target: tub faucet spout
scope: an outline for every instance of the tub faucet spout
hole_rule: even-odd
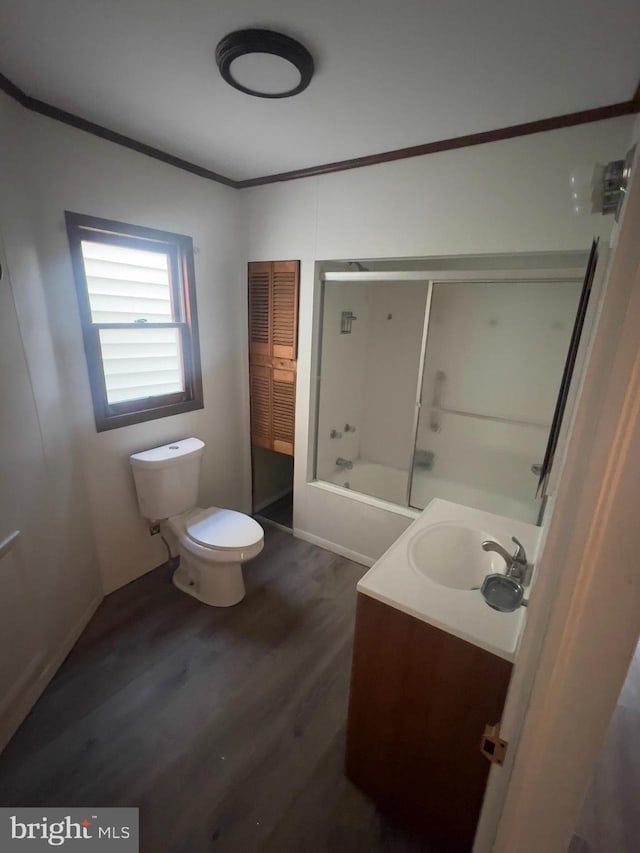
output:
[[[335,461],[336,467],[349,470],[353,469],[353,461],[339,457]]]

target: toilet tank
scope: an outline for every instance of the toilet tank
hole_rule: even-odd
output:
[[[162,520],[186,511],[197,505],[200,468],[200,459],[204,450],[204,443],[199,439],[192,437],[134,454],[130,458],[141,515],[151,520]]]

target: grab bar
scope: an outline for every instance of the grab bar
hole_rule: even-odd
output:
[[[20,530],[15,530],[4,538],[0,543],[0,559],[6,555],[11,549],[20,535]]]
[[[451,409],[435,406],[429,407],[432,412],[455,415],[513,425],[532,427],[543,429],[550,429],[550,424],[545,422],[514,419],[498,416],[494,416],[466,411]]]

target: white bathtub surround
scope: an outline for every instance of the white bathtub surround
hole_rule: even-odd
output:
[[[490,491],[455,479],[447,480],[433,475],[433,473],[416,469],[413,474],[409,507],[420,510],[437,498],[533,524],[537,521],[539,501],[494,491]],[[398,509],[406,507],[409,472],[405,469],[394,468],[364,459],[356,459],[351,470],[335,469],[330,478],[330,482],[361,495],[369,496],[396,505]],[[536,485],[532,475],[531,482]]]
[[[425,471],[415,470],[412,481],[410,502],[413,507],[421,509],[437,498],[524,522],[535,524],[539,513],[540,500],[534,497],[536,481],[530,471],[531,496],[526,495],[525,489],[521,488],[522,495],[509,493],[507,489],[500,491],[500,483],[495,483],[495,492],[484,486],[478,486],[456,479],[445,479]],[[507,469],[506,477],[511,473]]]
[[[494,610],[486,603],[478,589],[460,588],[480,585],[485,574],[505,571],[504,563],[498,555],[485,553],[479,545],[485,539],[494,539],[511,552],[514,548],[510,537],[515,536],[524,544],[529,561],[535,561],[540,533],[540,527],[467,507],[437,498],[432,501],[419,517],[383,555],[358,584],[357,591],[378,600],[509,661],[514,661],[526,617],[526,606],[508,614]],[[417,542],[422,533],[430,529],[434,531],[446,527],[466,528],[461,539],[452,545],[450,536],[445,546],[441,540],[430,548]],[[477,541],[477,561],[470,569],[468,584],[459,578],[466,570],[460,559],[460,553],[475,561],[473,547]],[[440,583],[433,579],[439,575]]]

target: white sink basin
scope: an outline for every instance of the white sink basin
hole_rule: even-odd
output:
[[[521,607],[512,612],[500,612],[489,606],[475,587],[479,587],[487,574],[505,572],[504,560],[495,553],[482,551],[481,543],[486,540],[497,541],[511,551],[511,537],[515,536],[523,543],[530,561],[535,562],[540,530],[533,525],[435,498],[422,513],[391,546],[357,584],[357,591],[511,662],[515,660],[520,634],[526,618],[527,608]]]
[[[424,527],[408,542],[407,553],[408,560],[413,569],[421,575],[442,586],[457,590],[467,590],[478,589],[487,575],[494,572],[505,572],[504,560],[492,552],[485,552],[482,548],[482,542],[494,538],[489,533],[464,525],[453,523],[443,523]]]

